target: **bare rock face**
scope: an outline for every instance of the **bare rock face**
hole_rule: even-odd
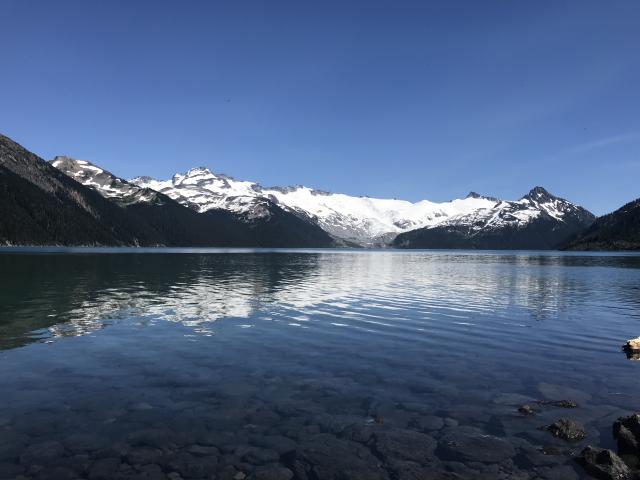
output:
[[[626,417],[621,417],[613,424],[613,434],[618,443],[618,449],[621,454],[629,454],[640,455],[640,412],[638,412]]]
[[[632,473],[629,468],[617,454],[610,450],[587,446],[581,453],[579,459],[585,470],[591,475],[599,479],[606,480],[626,480],[632,478]]]

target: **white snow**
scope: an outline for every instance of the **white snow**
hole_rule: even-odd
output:
[[[67,157],[58,157],[50,163],[55,167],[84,185],[97,191],[106,198],[123,199],[136,202],[148,202],[152,200],[155,194],[152,192],[146,191],[137,185],[131,184],[120,178],[116,177],[111,173],[84,160],[77,160]]]
[[[177,173],[169,180],[158,180],[147,177],[139,177],[125,181],[86,161],[57,157],[51,164],[108,198],[125,198],[129,201],[153,201],[149,190],[158,191],[183,204],[203,212],[213,209],[223,209],[255,218],[269,214],[265,198],[284,209],[310,218],[326,231],[337,237],[368,245],[387,242],[400,233],[421,228],[431,228],[441,225],[464,226],[475,232],[488,228],[500,228],[508,225],[520,227],[544,214],[561,221],[566,214],[577,207],[563,200],[547,195],[543,189],[536,188],[520,200],[510,201],[491,199],[474,194],[464,198],[441,203],[424,200],[416,202],[323,192],[303,186],[281,188],[277,187],[266,188],[254,182],[237,180],[202,167],[194,168],[184,173]]]
[[[172,179],[162,181],[145,178],[135,178],[129,182],[159,191],[178,201],[192,203],[200,212],[216,208],[221,208],[239,212],[245,211],[255,198],[266,197],[286,209],[303,213],[315,219],[322,228],[337,236],[354,240],[372,239],[384,235],[393,234],[437,224],[451,217],[468,214],[483,208],[492,208],[496,202],[485,198],[468,198],[439,203],[424,200],[414,203],[403,200],[359,197],[336,193],[321,192],[304,186],[284,188],[265,188],[254,182],[236,180],[230,177],[214,174],[208,169],[199,167],[182,174],[175,174]]]

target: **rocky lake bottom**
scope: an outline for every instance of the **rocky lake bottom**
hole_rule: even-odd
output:
[[[627,339],[640,335],[640,255],[564,254],[555,252],[233,251],[158,251],[154,253],[91,250],[42,252],[28,249],[0,253],[0,479],[317,480],[509,479],[566,480],[586,478],[632,478],[638,461],[633,445],[636,424],[627,424],[625,452],[611,430],[617,420],[640,410],[639,364],[619,350]],[[621,453],[612,460],[590,459],[591,466],[577,460],[588,445]]]

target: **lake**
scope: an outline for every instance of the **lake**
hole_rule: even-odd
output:
[[[615,449],[610,426],[619,417],[640,409],[640,362],[629,360],[619,347],[629,338],[640,335],[640,255],[627,254],[463,251],[270,250],[2,249],[0,263],[0,478],[77,479],[336,479],[562,479],[587,478],[573,458],[586,444]],[[561,418],[574,419],[585,427],[587,439],[570,443],[541,428]],[[552,404],[561,399],[576,403],[575,409]],[[522,405],[531,405],[534,416],[518,412]]]

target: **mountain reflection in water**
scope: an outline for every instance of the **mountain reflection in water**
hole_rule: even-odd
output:
[[[156,465],[162,475],[178,473],[184,478],[245,474],[258,479],[264,470],[280,471],[281,478],[334,478],[332,469],[354,469],[353,478],[413,478],[406,472],[449,472],[465,479],[488,475],[552,478],[549,469],[570,479],[582,475],[569,455],[541,456],[540,449],[550,445],[566,450],[570,446],[537,428],[567,415],[582,422],[588,431],[587,443],[611,447],[611,420],[638,408],[637,362],[628,362],[619,349],[624,340],[636,335],[640,316],[640,256],[513,252],[428,252],[362,251],[130,253],[84,253],[3,253],[0,261],[0,440],[12,441],[13,449],[0,449],[0,468],[39,479],[38,461],[70,469],[80,478],[89,478],[92,466],[105,456],[114,459],[113,478],[137,478],[146,464]],[[523,403],[565,399],[576,401],[579,407],[568,412],[545,406],[536,416],[525,418],[516,411]],[[452,447],[485,437],[495,459],[471,448],[460,452]],[[24,454],[45,443],[56,453],[45,460]],[[77,452],[77,434],[92,446]],[[73,462],[77,455],[86,455],[81,467]],[[115,444],[123,451],[104,452]]]
[[[593,292],[585,289],[584,280],[567,275],[566,267],[602,266],[640,268],[640,256],[609,256],[602,257],[490,254],[429,254],[379,253],[375,254],[293,253],[239,253],[212,255],[193,254],[163,255],[126,254],[102,255],[0,255],[0,302],[4,307],[0,315],[0,349],[34,338],[84,334],[101,328],[109,322],[134,316],[180,322],[193,328],[195,332],[209,334],[215,331],[211,322],[228,317],[245,318],[275,315],[275,320],[315,320],[304,315],[316,313],[335,314],[353,322],[348,325],[375,331],[386,323],[358,314],[359,309],[378,306],[391,312],[419,307],[425,318],[451,310],[462,320],[478,312],[502,312],[515,306],[538,320],[561,315],[573,304],[591,300]],[[640,305],[640,291],[630,286],[609,292]],[[402,326],[420,331],[418,323]]]

